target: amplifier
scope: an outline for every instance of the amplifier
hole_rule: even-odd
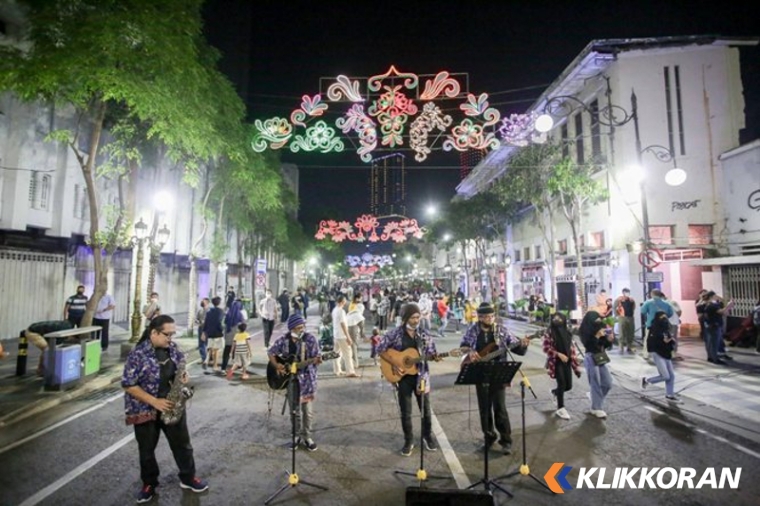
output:
[[[488,491],[484,490],[435,489],[429,489],[417,487],[408,487],[406,491],[406,506],[494,506],[494,498]]]

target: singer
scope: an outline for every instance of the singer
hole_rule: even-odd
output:
[[[497,348],[504,350],[504,354],[499,355],[496,360],[506,361],[506,352],[510,349],[520,355],[524,355],[530,342],[528,338],[518,339],[510,335],[506,328],[501,324],[496,322],[495,309],[489,304],[485,302],[477,308],[478,322],[470,326],[462,339],[460,347],[469,349],[469,359],[474,362],[480,360],[481,356]],[[482,430],[485,436],[486,442],[482,450],[487,452],[497,439],[502,448],[504,454],[510,454],[512,445],[510,422],[505,403],[505,385],[490,385],[486,396],[486,386],[478,384],[476,390]]]
[[[429,372],[427,362],[423,361],[418,366],[418,375],[407,374],[396,385],[398,392],[398,398],[402,427],[404,434],[404,445],[400,451],[402,456],[410,456],[414,447],[414,439],[412,421],[412,403],[411,399],[413,392],[423,417],[422,435],[426,451],[436,451],[438,447],[432,436],[431,423]],[[387,350],[392,349],[399,351],[403,351],[409,348],[415,348],[423,355],[437,361],[440,360],[437,353],[432,337],[426,330],[420,327],[421,313],[419,307],[413,303],[407,303],[400,309],[401,325],[386,333],[381,339],[377,347],[377,353],[384,359],[392,364],[396,373],[405,374],[404,364],[393,357]]]

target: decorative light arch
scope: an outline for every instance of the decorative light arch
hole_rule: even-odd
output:
[[[409,236],[420,239],[425,234],[418,224],[417,220],[399,216],[399,220],[388,221],[381,225],[380,220],[387,217],[379,217],[369,214],[365,214],[358,217],[352,226],[348,221],[322,220],[315,236],[319,241],[330,237],[333,242],[342,242],[346,240],[357,242],[371,242],[392,241],[398,243],[405,242]]]
[[[386,73],[364,78],[350,78],[344,75],[320,79],[320,94],[303,96],[300,106],[292,111],[289,118],[277,117],[254,121],[253,149],[259,153],[267,149],[282,149],[287,147],[293,152],[301,151],[326,153],[344,151],[347,147],[337,130],[350,140],[362,161],[370,162],[378,146],[396,149],[408,143],[418,163],[425,161],[439,140],[444,151],[493,150],[503,143],[523,146],[530,142],[545,142],[546,134],[535,130],[536,115],[512,115],[504,119],[498,110],[490,106],[487,92],[476,95],[469,92],[467,73],[451,73],[447,71],[420,75],[400,71],[392,65]],[[349,106],[334,122],[334,126],[324,119],[324,114],[333,106],[347,105]],[[451,113],[458,110],[462,118],[457,121]],[[436,102],[448,101],[446,108]],[[357,143],[351,138],[350,134],[357,135]],[[420,81],[424,81],[424,88],[420,90]],[[452,109],[451,102],[458,106]]]

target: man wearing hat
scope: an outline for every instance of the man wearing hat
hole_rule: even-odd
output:
[[[321,361],[318,340],[310,333],[305,332],[305,322],[300,313],[295,313],[287,319],[288,332],[277,339],[268,351],[269,361],[277,368],[278,374],[285,374],[286,366],[277,362],[276,357],[293,357],[299,362],[315,358],[315,363],[298,370],[296,377],[295,391],[292,399],[288,395],[288,401],[291,412],[295,412],[296,437],[296,446],[302,445],[309,451],[314,451],[318,448],[312,437],[313,411],[312,406],[317,388],[317,371],[318,365]],[[292,403],[295,399],[299,399],[300,409],[293,409]]]
[[[496,321],[495,308],[484,301],[477,309],[478,321],[469,327],[462,339],[460,347],[469,349],[469,357],[472,362],[476,362],[480,360],[479,352],[492,343],[498,343],[498,348],[511,350],[520,355],[524,355],[530,342],[529,338],[518,339],[510,335],[506,328]],[[483,450],[487,452],[497,439],[502,447],[504,454],[510,454],[512,445],[511,432],[511,427],[505,403],[505,385],[490,385],[487,392],[485,385],[477,384],[476,390],[482,430],[486,440]],[[506,361],[506,352],[493,360]]]
[[[438,447],[432,436],[429,394],[430,389],[429,380],[429,370],[425,361],[418,365],[418,375],[406,374],[396,385],[398,392],[398,398],[402,427],[404,434],[404,445],[400,452],[404,456],[410,456],[414,447],[414,439],[412,421],[412,393],[416,396],[418,405],[423,415],[422,434],[425,447],[428,451],[436,451]],[[440,361],[432,337],[426,330],[420,327],[421,311],[415,303],[408,302],[400,310],[401,325],[386,333],[381,339],[377,347],[377,352],[381,358],[392,364],[397,373],[405,374],[404,364],[397,358],[392,357],[388,350],[404,351],[409,348],[419,349],[429,359]]]

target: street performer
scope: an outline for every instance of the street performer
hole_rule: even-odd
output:
[[[317,373],[318,365],[322,362],[318,340],[311,333],[305,332],[305,322],[301,312],[297,311],[288,318],[287,322],[288,332],[277,339],[268,350],[269,361],[276,367],[278,374],[287,374],[286,365],[277,361],[276,357],[294,357],[296,362],[302,362],[312,358],[315,362],[297,370],[294,398],[287,396],[290,412],[295,413],[296,447],[302,446],[309,451],[314,451],[318,448],[312,437],[313,413],[313,403],[317,389]],[[299,400],[299,407],[295,409],[291,404],[295,398]]]
[[[429,370],[425,360],[418,365],[418,373],[414,375],[406,373],[403,362],[387,351],[391,349],[398,351],[403,351],[409,348],[421,349],[427,358],[440,361],[431,335],[424,329],[420,327],[421,311],[416,304],[409,302],[400,309],[401,325],[386,333],[381,339],[376,349],[381,358],[393,365],[395,373],[403,375],[402,379],[396,383],[402,428],[404,435],[404,445],[400,451],[402,456],[410,456],[414,447],[414,439],[412,421],[412,393],[416,396],[418,406],[423,416],[422,435],[426,451],[436,451],[438,447],[432,436],[431,410],[429,396],[430,389],[429,378]]]
[[[198,493],[208,490],[207,482],[196,477],[193,452],[185,412],[177,424],[166,425],[158,414],[176,407],[167,398],[178,369],[185,361],[184,356],[172,339],[176,332],[174,319],[167,315],[158,315],[150,321],[141,338],[126,358],[121,384],[125,391],[126,424],[134,426],[135,438],[138,444],[141,475],[143,485],[136,498],[138,504],[151,501],[159,484],[159,471],[155,451],[161,431],[165,435],[179,469],[180,487]],[[187,383],[186,373],[178,380]]]
[[[462,339],[460,347],[464,349],[469,349],[469,358],[471,362],[478,362],[481,358],[480,352],[493,343],[501,350],[507,349],[513,351],[519,355],[524,355],[530,342],[528,338],[518,339],[510,335],[504,326],[496,322],[495,308],[484,301],[477,309],[478,322],[470,326]],[[510,422],[505,403],[505,385],[489,385],[487,393],[485,385],[477,384],[476,391],[482,430],[486,441],[482,451],[488,451],[497,439],[503,450],[504,454],[510,454],[512,445]],[[506,352],[493,359],[499,361],[507,361]]]

